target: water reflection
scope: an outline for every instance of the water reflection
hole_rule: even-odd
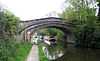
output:
[[[63,57],[60,58],[54,61],[100,61],[100,49],[96,49],[86,48],[75,48],[74,45],[71,45],[69,44],[66,50],[66,52]]]

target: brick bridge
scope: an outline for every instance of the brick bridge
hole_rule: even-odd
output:
[[[19,31],[20,35],[18,35],[18,39],[23,40],[23,39],[26,40],[30,40],[31,39],[31,35],[34,34],[32,33],[40,29],[46,28],[50,27],[59,29],[64,32],[65,36],[66,37],[64,37],[66,41],[65,42],[69,40],[67,39],[71,39],[72,35],[71,29],[72,25],[70,23],[66,23],[62,21],[65,20],[61,18],[49,17],[48,18],[44,18],[32,20],[24,21],[20,21],[20,23],[19,28],[20,26]]]

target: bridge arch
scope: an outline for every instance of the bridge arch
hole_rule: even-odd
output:
[[[34,31],[35,31],[45,28],[55,28],[59,29],[64,32],[65,36],[64,39],[65,37],[65,41],[63,42],[68,42],[69,38],[70,40],[72,36],[71,28],[71,24],[70,23],[66,23],[62,21],[64,19],[52,17],[48,17],[50,18],[45,18],[34,20],[24,22],[26,21],[21,22],[26,26],[22,28],[20,32],[22,35],[22,37],[23,35],[25,39],[27,34],[28,30],[29,31],[32,33]]]

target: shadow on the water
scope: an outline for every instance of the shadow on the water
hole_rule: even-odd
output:
[[[66,52],[64,56],[54,61],[100,61],[100,49],[86,48],[76,48],[72,46],[68,46],[66,50]]]

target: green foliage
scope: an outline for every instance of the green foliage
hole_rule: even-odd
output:
[[[16,54],[16,49],[14,41],[13,43],[14,40],[12,38],[12,40],[8,38],[9,39],[0,39],[0,61],[13,61]],[[12,41],[12,42],[11,43],[11,41]],[[13,54],[12,55],[12,53],[13,53]]]
[[[62,38],[59,36],[63,36],[64,35],[62,31],[56,28],[47,28],[43,30],[43,33],[46,35],[52,36],[50,35],[57,36],[58,38]]]
[[[16,56],[15,56],[13,61],[25,61],[29,53],[32,46],[32,44],[27,42],[26,43],[24,42],[25,43],[20,43],[16,44],[17,49],[16,52]]]
[[[96,0],[96,1],[100,3],[100,0]]]
[[[6,25],[6,29],[10,29],[6,31],[10,33],[10,35],[12,35],[16,34],[17,26],[19,19],[19,18],[12,14],[10,11],[6,10],[5,9],[4,14],[5,20],[7,21]]]
[[[17,21],[20,20],[16,17],[10,12],[4,9],[3,10],[0,10],[0,61],[14,61],[14,58],[16,54],[14,53],[16,53],[16,49],[15,44],[16,46],[15,41],[15,37],[17,26],[16,28],[17,24]],[[1,6],[0,8],[1,9]]]
[[[74,35],[75,35],[76,39],[75,41],[81,45],[82,47],[98,47],[97,45],[99,44],[99,48],[100,46],[100,40],[99,42],[100,38],[99,35],[100,37],[100,27],[99,29],[100,25],[100,24],[99,20],[98,22],[95,16],[95,9],[91,8],[89,8],[89,2],[86,0],[67,0],[69,1],[66,1],[70,3],[69,7],[68,7],[64,10],[62,14],[58,15],[61,17],[67,19],[69,19],[68,23],[69,22],[70,22],[74,24],[75,24],[75,26],[72,31],[73,31]],[[95,35],[99,34],[98,35],[98,36]]]
[[[39,57],[40,61],[48,61],[48,60],[43,51],[42,46],[43,45],[38,45],[39,51]]]

